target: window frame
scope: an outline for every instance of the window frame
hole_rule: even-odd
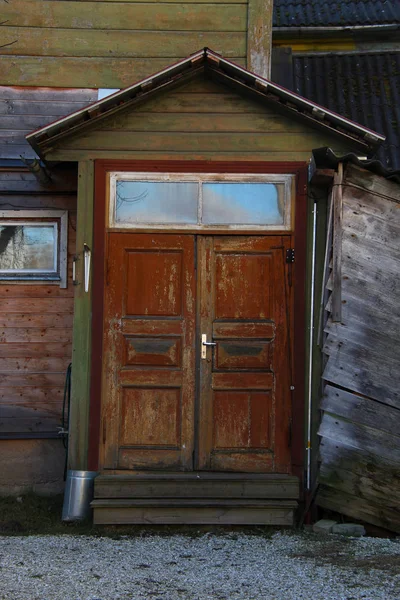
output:
[[[68,211],[64,210],[10,210],[0,211],[0,225],[17,224],[29,226],[52,225],[56,227],[57,234],[56,238],[55,250],[56,254],[54,263],[58,267],[53,271],[30,271],[4,270],[0,271],[0,282],[16,283],[20,282],[25,283],[30,281],[35,283],[44,282],[52,282],[59,283],[60,288],[67,288],[67,262],[68,240]]]
[[[218,231],[222,229],[227,230],[238,231],[242,230],[251,231],[292,231],[294,222],[294,200],[295,196],[294,192],[295,178],[293,174],[230,173],[217,173],[201,172],[197,173],[173,172],[166,172],[112,171],[107,173],[108,223],[109,229],[149,229],[160,230],[171,229],[199,231]],[[190,182],[199,184],[198,211],[202,209],[202,183],[267,183],[283,185],[284,210],[283,212],[283,224],[251,224],[247,223],[239,224],[235,223],[227,224],[206,224],[199,222],[195,224],[177,223],[162,224],[155,222],[140,222],[136,223],[116,221],[116,189],[118,181],[146,181],[158,183],[169,182],[186,183]]]

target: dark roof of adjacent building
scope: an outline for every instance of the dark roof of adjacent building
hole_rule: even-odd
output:
[[[400,52],[384,52],[380,53],[354,54],[334,54],[293,57],[294,83],[293,91],[334,111],[385,135],[386,139],[379,149],[376,155],[386,169],[400,169]]]
[[[390,24],[400,24],[400,0],[287,0],[274,0],[274,16],[273,23],[274,27],[319,27],[372,26]]]

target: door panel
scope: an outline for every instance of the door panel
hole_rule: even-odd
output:
[[[289,365],[288,314],[289,302],[285,268],[285,249],[289,244],[287,236],[264,237],[248,236],[209,236],[200,239],[198,245],[198,292],[200,307],[199,337],[203,334],[217,345],[207,347],[207,358],[200,361],[198,465],[200,469],[270,472],[290,472],[289,432],[290,420],[290,372]]]
[[[194,236],[184,235],[109,233],[107,281],[105,300],[103,390],[103,435],[105,468],[138,469],[192,469],[192,458],[194,434],[195,340],[195,269]]]

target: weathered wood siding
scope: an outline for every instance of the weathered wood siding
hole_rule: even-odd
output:
[[[48,88],[12,87],[0,86],[0,159],[19,159],[21,155],[25,158],[29,159],[37,156],[25,139],[25,135],[38,128],[46,125],[97,100],[97,90],[89,89],[58,89],[52,90]]]
[[[44,187],[24,168],[0,172],[0,196],[2,209],[67,209],[69,213],[68,248],[68,289],[60,289],[59,284],[0,282],[0,438],[6,438],[22,436],[38,438],[56,434],[60,422],[66,369],[71,360],[72,324],[73,315],[72,256],[75,250],[76,210],[76,170],[72,173],[59,169],[54,171],[54,182]]]
[[[248,2],[244,0],[186,0],[182,3],[175,0],[167,2],[154,1],[78,0],[9,0],[1,5],[0,18],[2,23],[0,77],[0,85],[30,85],[62,87],[92,87],[117,88],[124,87],[206,46],[210,47],[224,56],[245,65],[246,59]]]
[[[49,150],[46,157],[52,160],[77,160],[101,158],[124,159],[128,158],[143,159],[188,159],[296,161],[309,161],[312,148],[329,145],[338,151],[345,148],[343,142],[296,121],[285,117],[259,103],[250,100],[225,87],[205,79],[198,79],[173,91],[161,93],[135,109],[129,109],[97,125],[96,129],[86,130],[74,136],[60,140],[57,147]]]
[[[327,361],[323,375],[326,386],[321,405],[322,419],[320,428],[321,446],[320,486],[317,499],[319,505],[400,533],[400,430],[400,382],[399,359],[400,331],[400,279],[400,185],[353,166],[348,166],[345,173],[343,193],[341,272],[341,322],[335,323],[331,317],[331,299],[328,300],[324,350]],[[333,287],[330,279],[327,283],[328,292]]]

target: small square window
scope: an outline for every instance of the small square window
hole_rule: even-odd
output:
[[[14,281],[27,280],[60,281],[60,287],[67,287],[67,239],[68,217],[67,211],[0,211],[0,280]]]

